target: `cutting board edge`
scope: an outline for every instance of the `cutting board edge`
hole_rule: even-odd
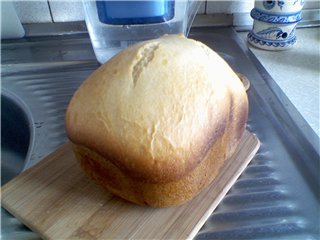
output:
[[[252,137],[254,140],[254,147],[247,156],[246,160],[241,167],[237,170],[236,174],[226,186],[216,199],[210,206],[205,214],[200,218],[198,222],[187,236],[186,239],[193,239],[218,205],[221,201],[221,200],[227,193],[253,158],[257,152],[260,146],[260,142],[256,135],[246,130],[246,134],[248,134],[249,140],[247,141],[252,141]],[[22,217],[20,218],[18,214],[14,214],[14,210],[4,202],[3,206],[13,215],[22,222],[28,227],[32,230],[38,233],[42,238],[46,239],[50,239],[50,236],[46,236],[45,232],[38,231],[36,226],[34,226]],[[68,149],[69,142],[62,145],[55,151],[49,155],[44,159],[42,161],[36,169],[42,168],[46,166],[45,162],[49,162],[52,157],[56,155],[56,151],[62,154]]]
[[[36,164],[25,170],[5,184],[0,188],[2,193],[6,191],[9,189],[11,184],[13,184],[13,182],[19,179],[23,178],[27,175],[37,171],[40,169],[44,168],[49,164],[51,159],[63,154],[64,153],[69,150],[67,149],[72,146],[71,145],[71,144],[68,140],[68,142],[64,143],[57,147],[58,148],[46,156],[40,161]]]
[[[36,226],[32,226],[34,225],[28,222],[30,221],[25,220],[25,218],[21,217],[17,214],[15,214],[13,210],[7,205],[6,206],[5,202],[1,201],[1,207],[2,207],[7,211],[19,221],[24,225],[30,229],[32,231],[36,233],[40,236],[41,239],[49,239],[46,235],[41,233],[42,232],[37,231],[37,230]]]
[[[198,222],[198,223],[186,239],[188,240],[192,240],[200,230],[201,228],[214,211],[221,201],[221,200],[218,199],[223,199],[224,197],[232,187],[237,180],[252,160],[255,155],[258,151],[261,145],[260,141],[256,135],[247,130],[246,129],[247,134],[249,134],[256,142],[255,148],[254,148],[248,156],[247,160],[236,173],[236,177],[233,178],[227,185],[221,193],[211,205],[206,213]]]
[[[9,181],[5,185],[0,188],[1,196],[1,206],[18,220],[34,232],[35,232],[43,239],[50,239],[50,238],[41,232],[36,229],[38,228],[31,223],[25,218],[21,216],[17,213],[10,207],[10,204],[6,204],[6,200],[2,197],[4,196],[6,191],[11,188],[11,186],[14,182],[14,180],[22,179],[26,176],[46,167],[50,162],[52,158],[56,158],[56,157],[65,153],[71,145],[71,144],[68,140],[68,142],[62,144],[55,150],[46,156],[39,162],[33,166],[27,169],[17,176]]]

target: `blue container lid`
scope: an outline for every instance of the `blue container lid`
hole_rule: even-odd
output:
[[[96,1],[97,8],[99,20],[103,23],[117,25],[124,25],[147,24],[158,23],[165,22],[171,20],[174,16],[174,0],[161,0],[139,1]]]

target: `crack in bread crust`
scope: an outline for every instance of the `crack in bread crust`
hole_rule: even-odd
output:
[[[143,47],[138,54],[139,58],[135,65],[133,67],[132,74],[133,84],[135,87],[142,71],[148,66],[149,62],[151,62],[154,57],[155,52],[157,49],[159,45],[158,43],[149,43],[151,44],[147,44],[144,46]]]

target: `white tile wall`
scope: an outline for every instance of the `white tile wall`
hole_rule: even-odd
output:
[[[13,1],[18,15],[22,23],[32,23],[55,22],[59,22],[80,21],[84,20],[84,15],[81,0],[33,0],[31,1],[25,0],[23,1]],[[249,13],[254,6],[254,0],[201,0],[202,2],[198,14],[210,14],[221,13],[234,14],[236,25],[240,25],[250,19]],[[305,4],[304,9],[320,9],[320,0],[305,0]],[[241,16],[241,13],[247,13],[248,17]]]
[[[84,11],[82,6],[82,2],[77,0],[66,1],[48,0],[50,5],[52,16],[54,22],[63,22],[76,21],[80,21],[84,20]],[[206,1],[201,1],[200,8],[199,6],[198,14],[205,14],[206,10]]]
[[[82,4],[82,2],[73,0],[66,1],[48,0],[50,5],[52,16],[54,22],[66,22],[79,21],[83,21],[84,19],[84,12]]]
[[[35,1],[14,1],[14,6],[16,10],[17,14],[19,18],[22,23],[43,23],[52,22],[52,20],[49,7],[47,0],[39,0]]]
[[[200,8],[199,6],[198,14],[205,14],[206,12],[206,1],[201,1]]]
[[[228,0],[222,1],[224,0],[207,0],[206,14],[221,13],[225,13],[229,14],[243,12],[250,12],[254,5],[254,0]]]
[[[25,0],[27,1],[15,1],[14,4],[18,15],[22,23],[32,23],[55,22],[59,22],[84,21],[84,13],[82,5],[82,1],[76,0],[68,0],[70,1],[62,0],[35,0],[31,1]],[[199,9],[198,14],[206,14],[206,1],[202,0]]]
[[[320,9],[320,1],[318,0],[305,0],[305,4],[303,8],[304,9]]]

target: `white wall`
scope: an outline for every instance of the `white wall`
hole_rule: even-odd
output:
[[[23,0],[25,1],[14,1],[14,5],[18,15],[22,23],[36,23],[59,22],[63,22],[80,21],[84,20],[84,15],[81,1],[77,0],[38,0],[29,1]],[[238,21],[246,21],[250,19],[249,13],[253,7],[254,3],[254,0],[206,0],[208,1],[203,1],[198,13],[199,14],[212,14],[221,13],[234,14],[235,18],[242,16]],[[320,9],[320,0],[307,0],[303,9]],[[244,19],[242,13],[248,13],[247,17]]]

